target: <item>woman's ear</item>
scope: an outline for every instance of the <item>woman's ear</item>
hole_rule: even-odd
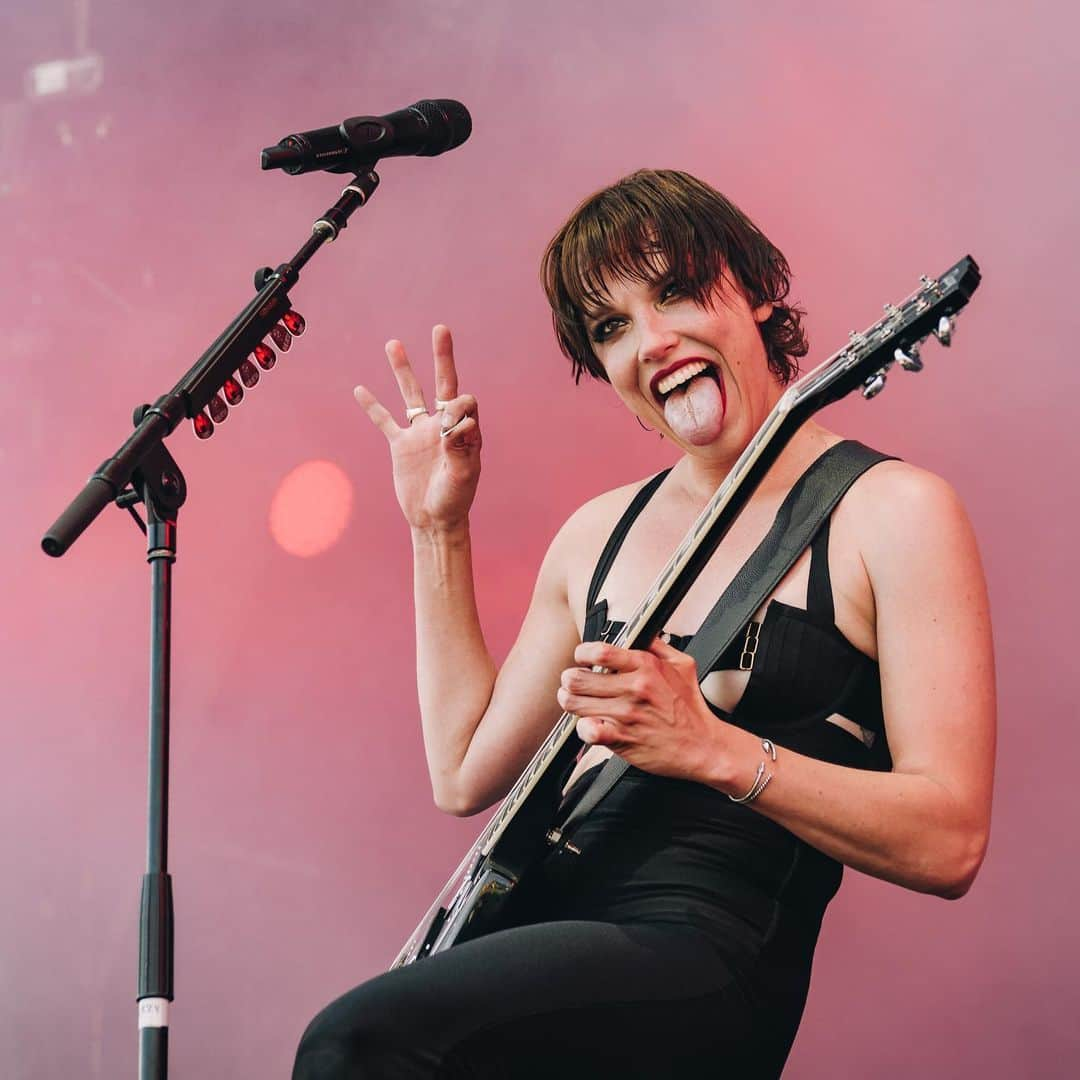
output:
[[[768,320],[771,316],[775,306],[770,302],[766,302],[752,310],[753,317],[759,324]]]

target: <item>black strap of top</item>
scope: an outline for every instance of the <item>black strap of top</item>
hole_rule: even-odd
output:
[[[585,637],[598,636],[599,626],[592,627],[589,616],[597,614],[594,610],[600,590],[633,523],[671,470],[670,468],[653,476],[638,490],[611,533],[594,570],[588,591],[586,606],[586,620],[593,632]],[[828,562],[828,549],[830,518],[826,517],[812,541],[807,596],[807,612],[818,615],[830,623],[834,621],[835,613]],[[737,658],[740,646],[733,641],[728,653]]]
[[[835,619],[835,611],[828,562],[828,547],[831,516],[826,517],[812,541],[807,593],[807,609],[808,613],[820,616],[829,623],[833,623]]]
[[[831,515],[826,518],[813,538],[808,578],[806,611],[830,624],[835,622],[835,611],[828,560],[828,549]],[[606,565],[602,572],[599,566],[594,574],[592,590],[598,592],[614,557],[622,543],[630,523],[640,510],[639,506],[626,512],[616,528],[617,540],[614,532],[605,551]],[[598,601],[588,606],[583,635],[585,641],[599,639],[605,628],[613,625],[607,622],[607,601]],[[714,665],[713,671],[739,668],[745,644],[741,633],[730,644]],[[692,636],[684,638],[672,637],[680,643],[677,647],[684,648]]]
[[[822,453],[797,480],[781,505],[767,535],[737,573],[685,651],[696,660],[699,678],[703,678],[802,553],[850,486],[868,468],[891,457],[853,440],[845,440]],[[557,831],[561,844],[572,829],[608,794],[629,766],[626,760],[613,754]],[[819,558],[819,586],[821,574]]]
[[[595,603],[600,589],[629,530],[634,521],[671,470],[670,467],[655,475],[640,488],[619,520],[611,534],[602,552],[591,580],[587,596],[586,611],[590,610]]]

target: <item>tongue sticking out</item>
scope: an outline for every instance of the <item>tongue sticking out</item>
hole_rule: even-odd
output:
[[[671,392],[664,402],[664,417],[668,425],[677,436],[694,445],[704,445],[715,439],[719,434],[723,424],[726,403],[721,387],[715,378],[703,373]]]

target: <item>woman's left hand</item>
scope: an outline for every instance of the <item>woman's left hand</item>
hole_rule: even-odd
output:
[[[600,641],[584,642],[575,649],[574,659],[580,666],[563,671],[557,697],[561,707],[578,718],[577,733],[586,744],[607,746],[637,768],[659,775],[704,782],[715,772],[724,751],[723,731],[727,726],[711,713],[700,691],[695,660],[656,638],[647,651],[623,649]],[[610,670],[604,673],[590,670],[597,665]]]

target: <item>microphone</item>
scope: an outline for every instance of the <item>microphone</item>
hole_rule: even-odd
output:
[[[420,101],[408,107],[383,116],[360,116],[346,119],[339,125],[286,136],[275,146],[261,150],[261,166],[263,170],[281,168],[293,175],[322,170],[335,173],[357,172],[384,157],[397,156],[435,156],[460,145],[471,135],[472,123],[468,110],[458,101],[441,99]]]

